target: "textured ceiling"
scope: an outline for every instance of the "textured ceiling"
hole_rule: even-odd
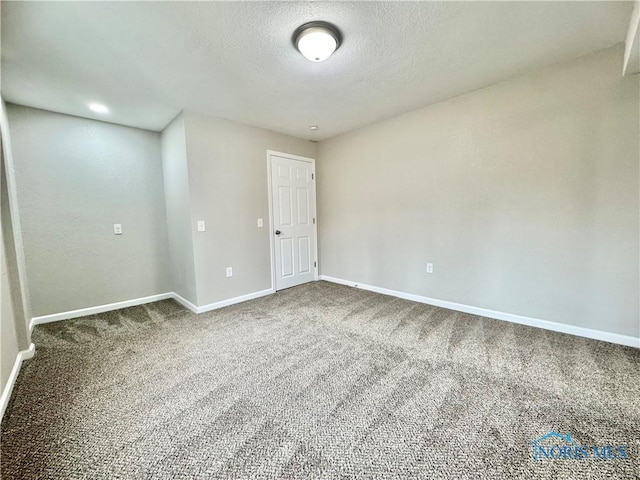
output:
[[[309,139],[324,139],[387,117],[428,105],[548,65],[623,42],[633,7],[629,2],[456,2],[446,3],[424,2],[226,2],[216,3],[150,2],[58,3],[2,2],[2,94],[6,101],[159,131],[183,108]],[[291,34],[301,23],[320,19],[335,23],[343,32],[344,44],[324,63],[307,62],[291,45]],[[104,102],[112,111],[104,117],[93,113],[86,106],[89,101]],[[319,125],[317,132],[309,131],[309,125]]]

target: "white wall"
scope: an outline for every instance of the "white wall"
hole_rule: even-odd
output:
[[[268,184],[266,151],[270,149],[315,158],[316,144],[312,142],[226,120],[209,117],[192,112],[185,112],[190,199],[198,305],[202,306],[271,288],[270,237],[271,233],[268,227]],[[196,220],[205,220],[207,232],[196,232]],[[225,278],[225,267],[233,267],[233,277]],[[264,219],[264,228],[257,228],[257,218]]]
[[[623,48],[616,47],[400,116],[320,143],[318,163],[319,234],[321,274],[457,303],[636,337],[640,336],[639,291],[639,104],[640,78],[620,76]],[[435,273],[427,276],[424,264],[434,262]]]
[[[153,132],[8,104],[8,109],[27,274],[34,317],[133,299],[171,291],[172,287],[169,267],[160,144],[160,134]],[[113,235],[113,223],[122,223],[124,234],[120,236]]]
[[[168,228],[168,243],[171,261],[171,268],[173,283],[173,291],[197,306],[197,297],[195,271],[191,214],[185,128],[184,115],[180,114],[166,127],[161,136],[163,173],[167,224]]]

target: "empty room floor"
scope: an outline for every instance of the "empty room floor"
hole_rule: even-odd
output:
[[[169,300],[98,315],[37,326],[33,334],[37,355],[23,366],[2,424],[2,478],[243,478],[250,479],[341,478],[638,478],[640,446],[640,350],[475,316],[325,282],[314,282],[198,316]],[[532,441],[549,432],[561,432],[586,445],[624,445],[628,458],[544,459],[534,461]]]

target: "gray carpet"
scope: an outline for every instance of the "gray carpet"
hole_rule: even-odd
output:
[[[640,350],[482,318],[324,282],[315,282],[259,299],[201,315],[192,314],[171,300],[79,319],[37,326],[33,336],[38,350],[35,358],[24,364],[2,425],[2,478],[105,478],[372,479],[442,478],[640,478]],[[625,446],[628,458],[534,459],[532,441],[551,431],[572,435],[572,440],[586,446]]]

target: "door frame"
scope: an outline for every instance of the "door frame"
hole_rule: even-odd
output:
[[[316,159],[272,150],[267,150],[266,155],[267,155],[268,199],[269,217],[268,221],[271,264],[271,288],[273,292],[277,292],[276,279],[275,250],[274,233],[272,178],[272,162],[271,157],[276,156],[294,160],[306,162],[311,164],[313,177],[312,186],[313,208],[313,218],[315,218],[315,222],[313,226],[314,252],[315,259],[314,276],[314,281],[318,280],[319,263],[318,256],[318,240],[317,229],[318,225],[317,208],[315,161]]]

